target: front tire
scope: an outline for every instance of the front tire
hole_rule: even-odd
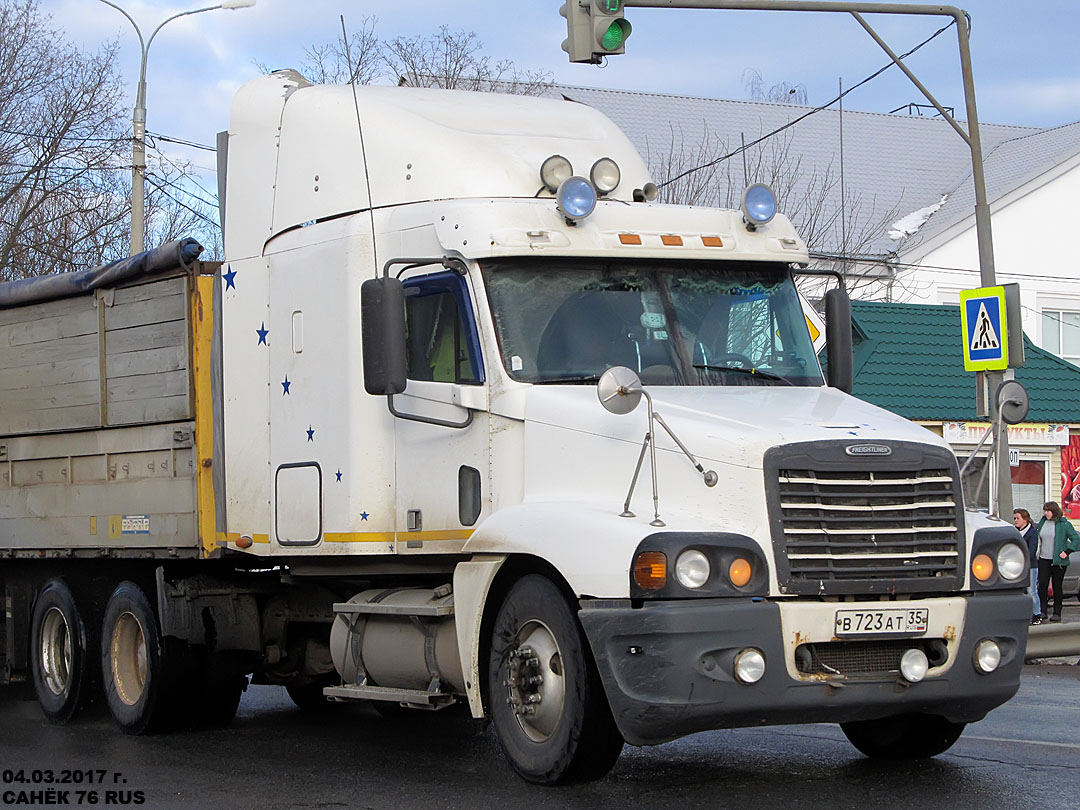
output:
[[[873,759],[900,760],[914,760],[934,757],[949,749],[959,738],[966,727],[966,723],[953,723],[940,716],[913,714],[908,714],[880,719],[841,723],[841,728],[849,740],[861,753]]]
[[[489,659],[488,696],[489,709],[502,748],[513,769],[528,782],[548,785],[595,779],[607,773],[617,760],[624,742],[615,725],[582,630],[564,595],[547,577],[529,574],[512,586],[495,619]]]
[[[92,667],[86,627],[71,590],[63,579],[52,579],[41,589],[35,602],[31,628],[31,669],[34,689],[43,712],[49,722],[61,724],[68,722],[81,707],[88,690],[88,670]]]

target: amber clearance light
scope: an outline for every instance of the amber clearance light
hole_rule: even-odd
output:
[[[994,565],[990,556],[986,554],[979,554],[972,560],[972,572],[975,578],[981,582],[984,582],[992,577],[994,570]]]
[[[750,581],[752,574],[752,568],[750,562],[742,558],[737,558],[729,565],[728,575],[732,584],[737,587],[743,587]]]
[[[664,552],[648,551],[638,554],[634,562],[633,571],[634,580],[638,587],[644,590],[659,590],[665,586],[667,575],[667,559]]]

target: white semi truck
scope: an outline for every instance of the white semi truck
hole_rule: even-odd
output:
[[[763,186],[748,188],[742,212],[657,204],[647,168],[626,137],[596,110],[568,101],[404,88],[312,86],[294,71],[278,71],[241,87],[219,146],[226,262],[202,265],[191,242],[176,243],[98,270],[0,285],[0,581],[4,593],[3,679],[32,681],[46,717],[64,723],[99,695],[129,733],[230,720],[248,680],[284,685],[302,708],[359,700],[396,711],[464,704],[475,718],[490,717],[510,765],[528,781],[554,783],[606,774],[625,744],[655,744],[706,728],[836,721],[859,750],[873,757],[932,757],[1018,689],[1030,609],[1025,553],[1013,526],[964,509],[956,460],[940,437],[850,395],[850,316],[843,290],[829,291],[829,381],[814,352],[793,278],[808,264],[807,248]]]

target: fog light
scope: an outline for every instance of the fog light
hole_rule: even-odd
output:
[[[710,574],[710,565],[708,559],[700,550],[690,549],[681,553],[676,561],[675,571],[678,582],[684,587],[690,589],[698,589],[706,583]]]
[[[975,655],[975,665],[978,670],[983,673],[988,674],[996,670],[1000,663],[1001,659],[1001,651],[999,645],[993,640],[985,639],[976,646]]]
[[[909,682],[916,683],[922,680],[925,676],[929,667],[929,663],[926,654],[920,649],[909,649],[902,655],[900,663],[900,671],[903,678]]]
[[[739,681],[748,684],[756,683],[763,677],[765,670],[765,657],[758,649],[749,648],[742,651],[736,656],[734,664],[734,674]]]
[[[557,200],[557,208],[570,223],[576,223],[590,215],[596,206],[597,192],[590,182],[582,177],[572,176],[563,181],[556,192]]]

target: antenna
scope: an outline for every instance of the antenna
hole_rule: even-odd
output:
[[[846,221],[846,203],[844,159],[843,118],[843,88],[842,77],[838,77],[839,93],[839,139],[840,161],[840,181],[841,199],[840,208],[842,233],[841,260],[841,273],[845,271],[847,266],[848,236]]]
[[[374,202],[372,196],[370,179],[361,119],[355,81],[359,71],[359,65],[354,71],[344,18],[344,15],[339,15],[350,78],[350,85],[352,92],[360,142],[361,154],[364,166],[365,181],[368,197],[368,209],[371,228],[371,233],[374,274],[378,277],[379,262],[378,261],[374,217]]]
[[[749,180],[747,164],[745,133],[741,132],[740,134],[742,147],[741,148],[744,176],[744,188],[749,187]]]

